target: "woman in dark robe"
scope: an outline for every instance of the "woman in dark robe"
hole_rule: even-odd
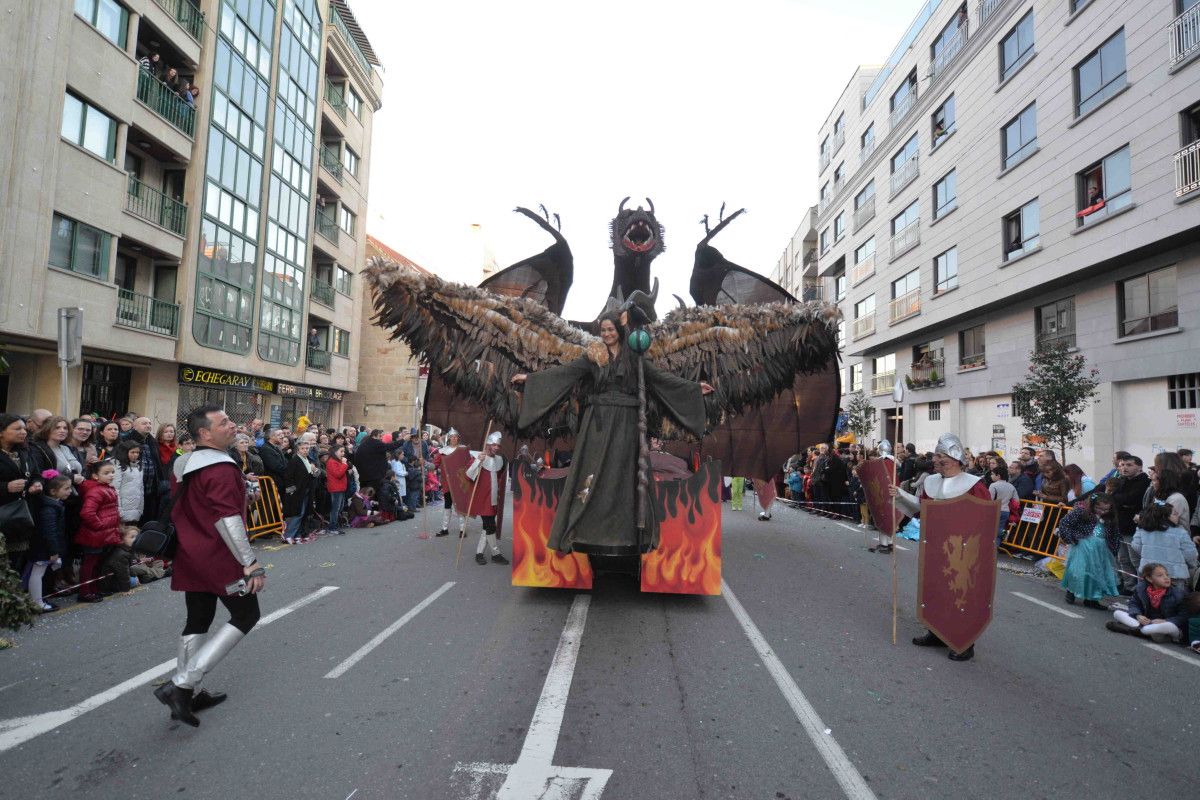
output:
[[[576,434],[573,458],[558,504],[548,546],[561,553],[580,552],[607,555],[636,555],[637,477],[639,455],[637,358],[627,347],[624,327],[618,314],[605,314],[598,325],[603,350],[588,353],[569,363],[535,373],[514,375],[513,383],[526,385],[518,427],[526,430],[543,417],[573,389],[581,388],[582,413]],[[705,432],[705,410],[702,395],[713,391],[707,383],[697,383],[666,373],[644,360],[645,389],[677,423],[700,438]],[[652,549],[657,546],[659,522],[653,501],[648,504],[644,543]],[[654,492],[652,479],[648,491]]]

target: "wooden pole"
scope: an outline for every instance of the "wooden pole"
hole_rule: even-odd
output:
[[[461,515],[462,520],[460,528],[460,532],[456,556],[455,569],[459,568],[461,557],[462,544],[465,537],[465,530],[469,513],[474,500],[475,495],[479,482],[478,477],[482,476],[482,468],[481,472],[473,484],[471,493],[467,504],[465,508],[466,514]],[[486,442],[492,429],[492,420],[489,419],[482,448],[486,448]],[[481,454],[487,451],[481,450]]]
[[[893,529],[891,551],[893,612],[892,617],[892,642],[895,646],[897,642],[898,596],[898,580],[896,546],[894,540],[899,532]],[[895,528],[896,512],[896,496],[892,495],[891,516],[888,522],[888,527]],[[896,462],[893,457],[892,463],[893,467],[893,483],[895,484],[897,476],[896,471]]]

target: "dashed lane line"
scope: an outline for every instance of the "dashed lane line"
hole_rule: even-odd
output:
[[[1154,643],[1143,643],[1145,647],[1189,664],[1196,667],[1200,667],[1200,659],[1194,658],[1176,650]]]
[[[865,529],[860,529],[846,523],[834,522],[834,524],[856,533],[863,533]],[[894,542],[894,547],[899,550],[906,551],[912,549]],[[897,537],[893,537],[894,540]]]
[[[1020,592],[1012,591],[1011,594],[1018,597],[1072,619],[1083,619],[1082,615],[1063,609],[1049,603]]]
[[[448,581],[436,590],[398,620],[390,625],[373,638],[324,676],[327,679],[336,679],[344,674],[363,658],[440,597],[455,585],[455,581]]]

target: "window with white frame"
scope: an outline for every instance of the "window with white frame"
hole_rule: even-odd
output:
[[[912,292],[919,290],[919,269],[914,269],[900,278],[893,281],[891,285],[892,299],[897,299],[905,296]]]
[[[822,205],[828,201],[830,197],[830,184],[827,180],[821,187],[819,197],[820,201]]]
[[[854,304],[854,320],[866,319],[873,316],[876,310],[875,301],[875,295],[873,294]]]
[[[872,178],[854,198],[854,210],[857,211],[866,205],[869,201],[873,199],[875,195],[875,185]]]
[[[1127,336],[1151,332],[1176,327],[1178,323],[1178,302],[1175,266],[1170,266],[1119,283],[1118,299],[1121,328],[1120,335]]]
[[[1122,28],[1086,57],[1074,70],[1076,109],[1076,117],[1090,112],[1127,85],[1124,29]]]
[[[1036,198],[1006,216],[1003,221],[1004,241],[1004,259],[1008,261],[1031,251],[1039,246],[1040,222],[1039,204]]]
[[[103,35],[122,49],[126,48],[129,23],[129,11],[122,5],[112,0],[75,0],[75,13],[87,21]]]
[[[335,289],[342,294],[351,295],[353,276],[351,272],[340,266],[337,266],[335,274]]]
[[[357,177],[358,175],[360,160],[359,156],[351,149],[343,143],[341,158],[341,162],[345,170],[353,176]]]
[[[910,226],[919,221],[919,203],[916,200],[891,220],[891,232],[893,236],[898,234]]]
[[[952,93],[933,113],[931,119],[931,134],[932,148],[936,149],[955,129],[956,123],[956,108],[955,97]]]
[[[1029,105],[1002,128],[1002,162],[1005,169],[1011,168],[1030,156],[1037,148],[1037,115],[1036,102]]]
[[[342,231],[349,235],[353,236],[355,232],[356,219],[356,215],[349,210],[344,204],[339,204],[338,209],[338,224]]]
[[[850,366],[850,392],[860,392],[863,388],[863,365],[861,362]]]
[[[111,163],[115,162],[117,131],[118,125],[117,121],[98,109],[70,93],[66,93],[64,97],[63,116],[60,130],[62,137]]]
[[[889,102],[889,109],[896,120],[910,109],[917,96],[917,78],[916,71],[914,68],[892,95]]]
[[[957,287],[958,281],[957,247],[953,247],[934,257],[935,294],[941,293]]]
[[[860,138],[860,152],[864,158],[874,150],[875,144],[875,135],[874,124],[872,121],[868,126]]]
[[[840,134],[844,134],[845,126],[844,113],[839,115],[834,124],[833,131],[835,138]]]
[[[1031,8],[1005,36],[1000,43],[1000,77],[1002,81],[1010,77],[1031,58],[1034,52],[1034,23],[1033,12]]]
[[[362,100],[360,96],[356,93],[354,89],[347,84],[345,101],[348,109],[356,118],[361,118]]]
[[[1077,175],[1077,196],[1078,211],[1076,215],[1079,226],[1089,224],[1130,205],[1131,201],[1131,179],[1130,150],[1127,144],[1086,169]]]
[[[873,374],[877,376],[894,374],[895,370],[895,353],[891,353],[881,356],[872,358]]]
[[[828,251],[830,244],[830,230],[827,226],[820,234],[820,251],[822,255]]]
[[[938,219],[950,211],[956,208],[956,170],[953,169],[933,186],[933,219]]]
[[[839,185],[844,181],[845,175],[845,163],[841,161],[835,169],[833,174],[833,178],[835,186]]]
[[[834,277],[834,287],[835,301],[840,301],[845,299],[847,290],[847,276],[844,271]]]
[[[845,233],[845,212],[840,212],[835,218],[833,223],[834,233],[834,241],[836,242],[841,240]]]
[[[891,160],[891,172],[894,174],[902,169],[912,160],[917,156],[919,148],[918,137],[915,133],[893,156]]]
[[[875,254],[875,238],[871,237],[856,249],[854,253],[854,264],[860,264]]]

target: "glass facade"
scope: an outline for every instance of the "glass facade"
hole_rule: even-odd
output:
[[[321,20],[314,0],[284,0],[280,36],[267,225],[263,271],[263,294],[257,352],[263,360],[286,364],[298,364],[301,350],[306,291],[305,286],[309,251],[310,203],[315,142]]]

